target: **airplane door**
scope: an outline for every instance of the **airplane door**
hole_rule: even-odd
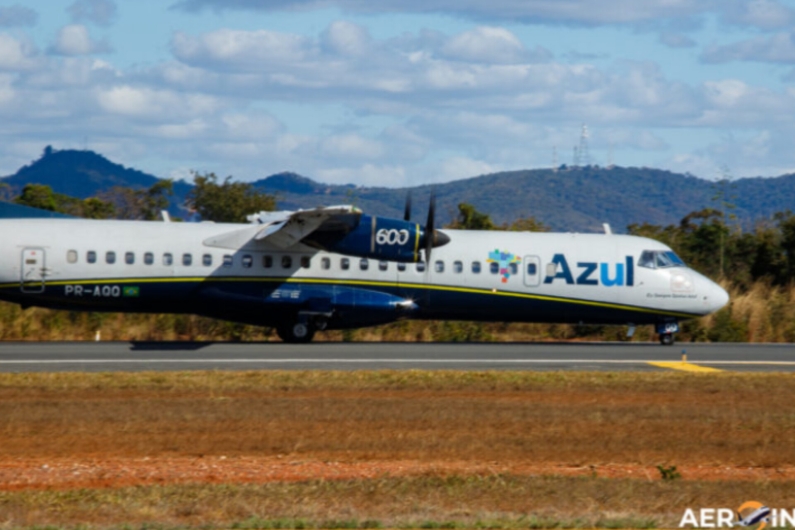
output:
[[[45,287],[45,272],[46,260],[45,251],[40,248],[26,248],[22,250],[21,263],[21,291],[29,293],[40,293],[44,291]]]
[[[523,261],[524,275],[524,285],[530,287],[536,287],[540,285],[541,273],[541,261],[539,256],[525,256]]]

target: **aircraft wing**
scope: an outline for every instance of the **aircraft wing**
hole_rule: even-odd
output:
[[[298,243],[324,225],[333,221],[335,217],[351,214],[361,214],[361,210],[355,207],[347,205],[320,207],[306,210],[271,212],[262,212],[247,216],[247,220],[254,225],[243,229],[213,237],[205,241],[205,245],[228,248],[238,248],[247,243],[266,243],[277,248],[286,249]]]
[[[308,210],[301,210],[294,212],[263,212],[248,217],[251,222],[265,224],[264,228],[253,238],[257,241],[267,240],[268,243],[279,248],[286,249],[298,243],[325,223],[338,215],[360,213],[362,212],[353,206],[344,205],[340,206],[322,207]]]

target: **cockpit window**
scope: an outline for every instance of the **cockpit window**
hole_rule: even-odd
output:
[[[638,261],[638,266],[652,269],[659,268],[682,267],[686,266],[684,262],[672,251],[650,251],[643,251]]]

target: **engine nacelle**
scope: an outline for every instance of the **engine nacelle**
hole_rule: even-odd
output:
[[[361,214],[350,216],[346,221],[348,232],[318,230],[303,240],[304,242],[327,251],[361,257],[400,262],[413,262],[420,261],[421,251],[426,245],[426,229],[418,224],[398,219],[377,217]],[[434,230],[432,246],[440,246],[449,242],[449,236]]]

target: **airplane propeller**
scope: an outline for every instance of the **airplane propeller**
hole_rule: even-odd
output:
[[[436,235],[434,230],[435,218],[435,212],[436,196],[435,191],[431,191],[430,201],[427,220],[425,228],[426,232],[425,243],[426,241],[425,255],[428,269],[430,268],[431,262],[431,251],[436,239]]]
[[[411,213],[411,192],[409,191],[407,195],[406,200],[404,214],[404,221],[410,221]]]

